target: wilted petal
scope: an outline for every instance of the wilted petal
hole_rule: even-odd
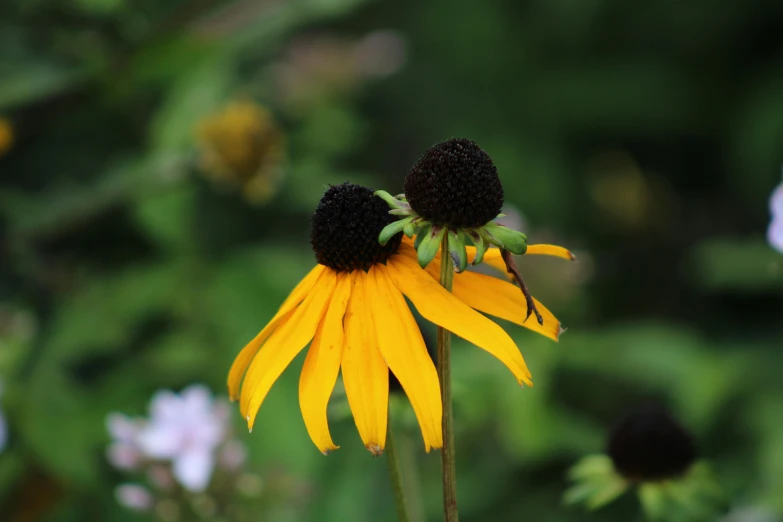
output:
[[[137,511],[147,511],[152,507],[153,501],[152,494],[145,487],[135,484],[121,484],[115,490],[115,497],[120,504],[130,509]]]
[[[214,461],[212,451],[200,448],[191,450],[180,455],[173,461],[173,471],[175,478],[179,481],[182,486],[191,491],[196,492],[203,491],[209,483],[213,469]]]

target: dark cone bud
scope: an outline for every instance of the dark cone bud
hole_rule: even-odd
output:
[[[611,435],[608,446],[608,452],[618,473],[629,480],[644,482],[675,478],[683,475],[697,458],[697,452],[691,436],[665,409],[657,405],[646,405],[630,415],[615,428]]]
[[[312,219],[311,243],[319,263],[338,271],[350,272],[356,269],[368,270],[373,264],[385,262],[391,254],[396,253],[401,243],[402,233],[397,234],[383,246],[378,242],[378,235],[384,227],[397,218],[389,214],[389,205],[374,193],[371,189],[346,182],[341,185],[330,186],[321,199]]]
[[[412,209],[420,216],[436,225],[443,225],[453,228],[473,228],[485,225],[500,213],[504,200],[504,193],[496,168],[488,154],[471,140],[458,138],[449,140],[431,147],[413,167],[405,179],[404,186],[405,195]]]

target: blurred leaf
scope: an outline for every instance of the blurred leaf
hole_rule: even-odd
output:
[[[200,119],[217,108],[227,97],[234,79],[233,62],[230,55],[214,50],[205,54],[200,61],[193,66],[191,70],[184,74],[170,90],[165,101],[152,122],[151,131],[152,148],[156,151],[184,151],[193,146],[196,127]]]
[[[58,94],[79,84],[88,77],[87,71],[63,67],[30,60],[22,64],[0,64],[0,111],[8,110]]]
[[[775,288],[783,288],[783,257],[765,242],[759,239],[714,239],[701,241],[690,253],[692,269],[696,279],[702,286],[710,290],[737,290],[744,291],[765,290]]]

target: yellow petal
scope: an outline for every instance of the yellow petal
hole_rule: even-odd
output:
[[[374,291],[374,285],[368,285],[368,276],[363,270],[357,270],[352,273],[354,284],[345,317],[345,328],[346,342],[344,346],[341,367],[347,397],[357,428],[366,448],[376,456],[381,454],[385,446],[388,414],[388,367],[379,351],[374,323],[383,317],[373,318],[368,307],[368,298],[370,293]]]
[[[525,255],[545,255],[557,257],[571,261],[575,261],[576,259],[574,255],[568,250],[560,246],[544,244],[537,244],[533,245],[528,245]]]
[[[487,351],[504,363],[515,376],[520,384],[530,384],[530,374],[520,352],[513,341],[500,326],[471,308],[446,290],[426,272],[420,269],[416,261],[407,256],[391,256],[387,264],[388,270],[395,284],[413,303],[422,316]]]
[[[236,358],[229,372],[228,381],[229,396],[231,400],[238,400],[242,379],[253,358],[263,343],[286,319],[311,291],[315,283],[326,268],[318,263],[298,284],[283,303],[275,315],[259,334],[244,347]]]
[[[336,273],[332,270],[327,269],[322,272],[315,285],[299,307],[293,313],[270,337],[254,358],[249,368],[241,391],[240,410],[248,421],[248,427],[252,430],[257,412],[272,385],[295,357],[313,338],[330,301],[336,285]]]
[[[320,451],[325,454],[338,448],[331,439],[327,418],[327,406],[339,372],[344,341],[343,319],[351,291],[351,277],[345,273],[339,273],[337,277],[337,284],[331,300],[306,357],[299,381],[299,393],[300,407],[307,430],[311,438]]]
[[[389,367],[398,379],[410,401],[421,428],[426,451],[442,447],[442,407],[439,382],[437,372],[428,352],[420,331],[403,296],[391,280],[386,266],[378,264],[369,269],[368,282],[375,285],[374,290],[368,287],[368,295],[371,314],[376,318],[377,335],[380,351]]]
[[[557,341],[562,329],[560,323],[552,313],[538,301],[534,299],[537,308],[541,314],[544,321],[543,325],[539,324],[533,314],[526,321],[527,307],[525,299],[519,287],[494,277],[474,272],[464,272],[454,276],[453,294],[470,307],[480,311],[515,323]]]
[[[511,277],[506,268],[505,262],[502,257],[501,250],[498,248],[488,248],[483,257],[482,263],[492,267],[507,275],[507,277]],[[476,247],[467,247],[468,262],[472,263],[475,257],[476,251]]]

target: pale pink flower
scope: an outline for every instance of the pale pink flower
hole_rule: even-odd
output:
[[[137,437],[142,427],[142,421],[132,419],[125,415],[118,413],[110,413],[106,421],[107,428],[113,439],[113,441],[107,450],[107,458],[112,465],[119,469],[128,470],[133,470],[138,468],[142,462],[143,458],[143,454],[137,443]]]
[[[149,421],[139,433],[137,440],[140,449],[151,459],[171,461],[173,475],[182,486],[194,492],[202,491],[209,485],[215,462],[215,452],[224,441],[227,430],[228,412],[227,403],[214,401],[208,389],[200,385],[194,385],[185,389],[178,395],[169,391],[160,391],[154,396],[151,404]]]
[[[141,512],[148,511],[152,508],[153,502],[153,496],[145,487],[135,484],[120,484],[115,490],[115,497],[120,504],[132,510]]]
[[[8,436],[8,430],[7,423],[3,414],[2,410],[0,410],[0,451],[1,453],[6,444]],[[0,381],[0,398],[2,395],[2,384]]]
[[[781,183],[773,192],[770,198],[770,210],[772,215],[772,219],[768,228],[767,237],[769,244],[783,254],[783,183]]]

